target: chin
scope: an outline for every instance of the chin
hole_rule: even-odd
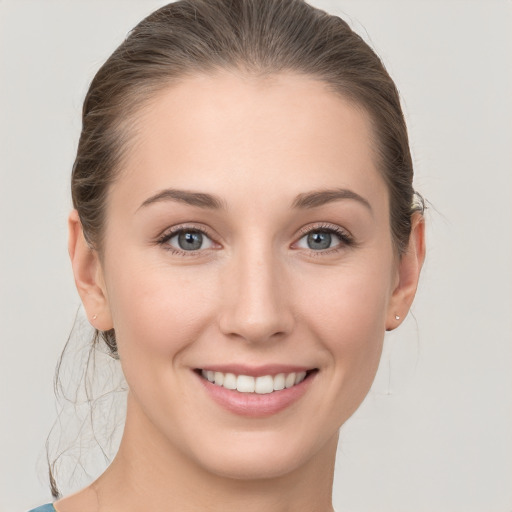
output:
[[[243,436],[236,441],[220,443],[220,451],[209,445],[203,450],[194,457],[199,464],[208,472],[223,478],[243,481],[273,479],[282,477],[295,472],[306,465],[308,460],[325,455],[322,444],[331,446],[329,442],[319,443],[321,436],[312,434],[307,442],[302,439],[290,439],[290,436],[272,436],[267,431],[266,435],[250,436],[244,441]],[[338,431],[330,439],[336,444]]]
[[[288,457],[280,455],[280,456],[262,458],[261,455],[253,457],[248,456],[244,457],[239,456],[227,457],[220,461],[203,461],[204,467],[211,473],[223,478],[245,481],[272,479],[278,478],[294,472],[304,463],[296,454],[292,457]]]

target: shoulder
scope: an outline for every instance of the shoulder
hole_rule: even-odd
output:
[[[52,504],[47,504],[42,506],[41,506],[31,510],[28,512],[56,512],[55,509]]]

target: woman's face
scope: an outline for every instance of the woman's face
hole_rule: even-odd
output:
[[[96,326],[102,329],[115,328],[122,367],[130,389],[127,430],[132,424],[202,468],[217,474],[247,478],[276,476],[290,471],[334,446],[339,426],[356,410],[369,389],[378,365],[385,329],[396,325],[395,314],[404,315],[396,298],[401,273],[390,235],[387,187],[377,169],[369,122],[365,113],[329,90],[322,82],[294,74],[281,74],[266,78],[253,78],[225,72],[212,76],[195,76],[161,92],[143,111],[135,123],[136,132],[119,178],[109,191],[102,262],[98,280],[105,297],[104,309],[87,310]]]

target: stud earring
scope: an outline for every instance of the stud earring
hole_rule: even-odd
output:
[[[96,320],[97,319],[97,315],[95,315],[97,314],[93,315],[92,320]]]
[[[395,320],[398,320],[396,321],[400,320],[400,316],[396,315],[395,316]]]

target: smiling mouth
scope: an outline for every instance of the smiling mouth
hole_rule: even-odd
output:
[[[225,373],[217,371],[198,369],[197,371],[203,378],[216,385],[229,390],[235,390],[241,393],[268,394],[291,388],[299,384],[309,377],[312,373],[317,371],[316,369],[305,371],[285,373],[279,373],[275,375],[265,375],[256,377],[247,375],[237,375],[233,373]]]

